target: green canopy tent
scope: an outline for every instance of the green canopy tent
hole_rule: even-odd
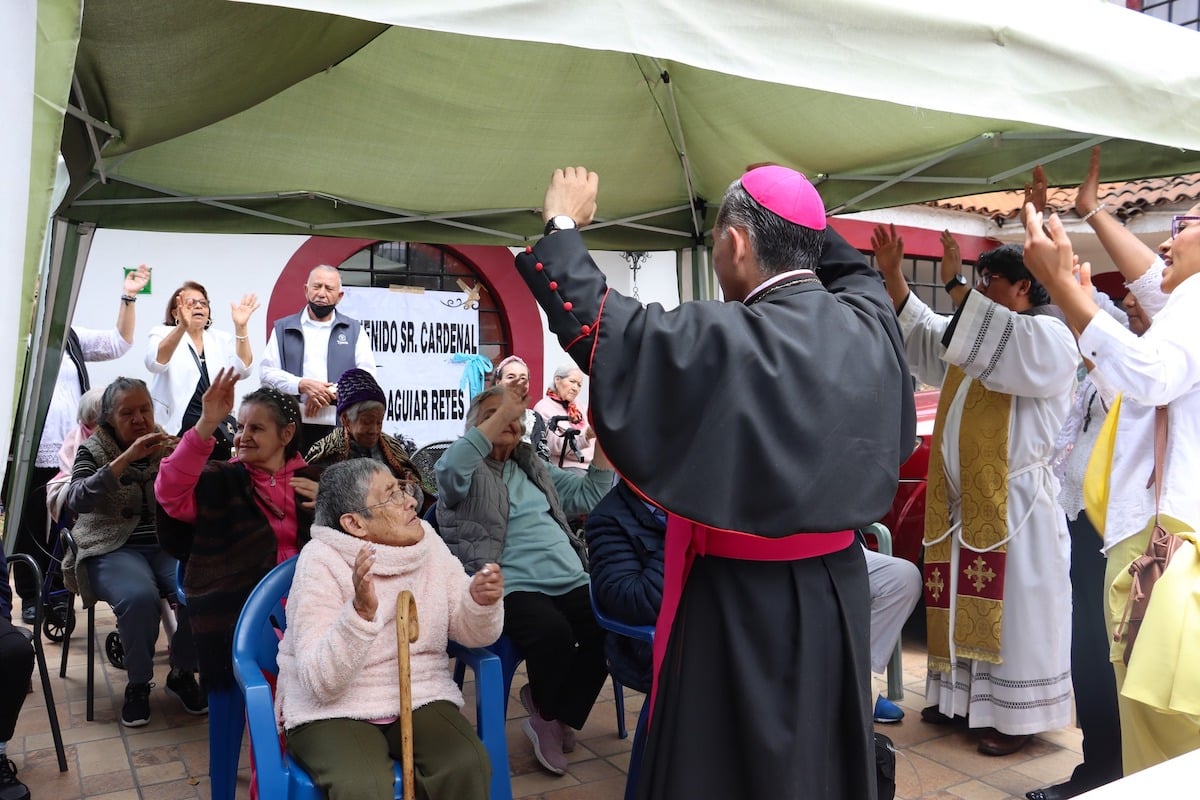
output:
[[[151,230],[346,235],[438,242],[521,244],[540,234],[540,194],[552,168],[583,163],[601,174],[600,220],[586,234],[592,246],[613,249],[681,249],[703,244],[724,187],[750,163],[770,160],[801,168],[817,182],[831,212],[863,210],[1021,185],[1033,165],[1045,162],[1062,181],[1081,178],[1091,144],[1104,144],[1106,180],[1200,171],[1200,71],[1198,34],[1095,0],[888,3],[877,0],[650,3],[637,0],[591,3],[538,0],[298,0],[254,3],[219,0],[40,0],[38,11],[83,9],[73,66],[38,54],[38,72],[54,71],[71,187],[57,215],[68,224]],[[39,333],[42,348],[56,351],[71,302],[70,263],[48,283],[61,286]],[[41,419],[52,374],[34,364],[23,418]],[[33,180],[30,217],[49,211],[46,188]],[[1112,53],[1154,57],[1122,64]],[[37,270],[27,248],[26,284]],[[40,425],[22,426],[31,439]]]

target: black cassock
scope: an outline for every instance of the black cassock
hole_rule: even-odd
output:
[[[883,518],[895,494],[900,465],[913,449],[915,420],[912,387],[896,317],[880,279],[857,251],[830,228],[816,280],[799,275],[744,303],[687,302],[670,311],[611,292],[576,231],[554,233],[515,260],[568,355],[590,376],[590,414],[602,447],[622,476],[643,496],[677,516],[709,527],[773,538],[857,528]],[[757,561],[701,556],[692,565],[667,644],[638,791],[638,798],[874,798],[874,759],[870,725],[869,596],[862,552],[856,544],[828,555],[793,561]]]

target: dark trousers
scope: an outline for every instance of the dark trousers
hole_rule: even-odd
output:
[[[92,589],[97,598],[110,603],[115,613],[125,655],[125,667],[130,685],[147,683],[153,678],[153,660],[161,618],[161,597],[174,598],[176,591],[176,570],[178,562],[155,544],[141,545],[126,545],[111,552],[84,559],[81,565],[87,569]],[[196,670],[197,658],[186,605],[179,605],[176,612],[177,629],[170,643],[170,666],[188,671]]]
[[[591,607],[588,586],[583,586],[558,597],[535,592],[512,592],[504,598],[505,613],[504,633],[511,638],[525,659],[534,702],[543,717],[550,720],[558,720],[577,730],[583,727],[608,674],[604,654],[604,633],[595,620]]]
[[[25,700],[34,665],[35,653],[31,642],[27,635],[17,628],[7,619],[0,617],[0,742],[6,742],[12,738],[18,717]]]
[[[1105,623],[1105,579],[1106,559],[1099,549],[1103,541],[1082,511],[1076,520],[1068,522],[1071,539],[1072,627],[1071,656],[1072,685],[1075,697],[1077,719],[1083,734],[1082,748],[1084,760],[1074,771],[1072,781],[1088,786],[1100,785],[1121,777],[1122,751],[1115,676],[1109,657],[1110,648]]]
[[[58,472],[57,468],[35,467],[30,477],[30,485],[24,501],[21,524],[18,530],[15,551],[31,555],[38,564],[43,575],[49,571],[51,545],[46,539],[48,513],[46,505],[46,485]],[[43,587],[37,586],[31,570],[22,568],[15,571],[14,583],[23,605],[32,607]]]
[[[367,800],[374,798],[389,800],[394,797],[393,759],[399,759],[402,753],[400,724],[377,725],[359,720],[340,718],[307,723],[288,731],[286,736],[288,752],[309,772],[314,784],[326,790],[329,800]],[[413,710],[413,750],[416,793],[419,798],[433,800],[487,800],[492,767],[487,752],[467,720],[451,702],[442,700]],[[496,767],[507,769],[507,764]]]

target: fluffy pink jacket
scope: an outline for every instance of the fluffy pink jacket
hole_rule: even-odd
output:
[[[448,638],[466,646],[487,646],[500,637],[503,623],[503,603],[480,607],[470,596],[468,576],[439,536],[424,522],[423,541],[408,547],[378,545],[373,569],[378,608],[374,621],[364,621],[353,609],[353,563],[364,541],[330,528],[313,525],[311,541],[301,550],[286,609],[287,627],[278,652],[279,673],[274,707],[280,728],[286,730],[314,720],[336,718],[371,720],[397,717],[400,707],[395,616],[397,595],[405,588],[413,592],[416,602],[420,636],[410,647],[413,709],[437,700],[448,700],[461,707],[464,699],[454,681],[446,652]]]

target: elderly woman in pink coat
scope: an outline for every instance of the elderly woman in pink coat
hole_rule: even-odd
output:
[[[467,646],[486,646],[499,638],[503,623],[503,580],[498,565],[490,563],[471,576],[416,511],[415,484],[398,480],[385,465],[370,459],[352,459],[329,467],[321,476],[311,541],[301,551],[287,605],[287,629],[279,648],[276,714],[289,751],[331,799],[393,798],[393,760],[401,754],[395,601],[404,589],[413,592],[418,609],[419,637],[410,650],[416,796],[433,800],[487,800],[491,766],[485,749],[460,709],[464,699],[452,676],[446,653],[448,638]]]

